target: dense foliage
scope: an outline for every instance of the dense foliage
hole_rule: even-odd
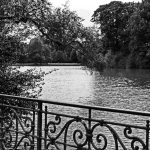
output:
[[[141,3],[124,3],[120,1],[113,1],[108,4],[99,6],[99,7],[94,13],[92,19],[92,21],[99,25],[100,31],[101,29],[103,47],[104,51],[103,53],[107,63],[107,66],[111,67],[130,68],[150,68],[149,41],[150,37],[150,4],[148,1],[144,1]]]
[[[0,88],[1,94],[8,94],[12,95],[21,96],[34,97],[34,98],[39,96],[41,92],[42,78],[44,75],[44,73],[40,71],[39,72],[34,70],[34,69],[24,71],[20,71],[20,69],[21,68],[12,66],[14,64],[19,60],[20,54],[24,44],[20,41],[19,37],[16,36],[12,34],[9,33],[12,32],[12,26],[18,18],[19,17],[15,14],[11,13],[10,7],[11,8],[15,8],[11,5],[9,1],[0,1],[1,4],[0,19],[1,24],[0,29]],[[10,100],[9,103],[11,102]]]
[[[61,8],[54,8],[47,0],[31,1],[19,1],[17,0],[8,2],[4,1],[1,1],[2,5],[0,14],[1,28],[5,27],[5,34],[14,36],[23,41],[32,39],[29,44],[22,43],[21,45],[18,62],[21,63],[48,63],[55,62],[53,63],[74,62],[81,63],[89,67],[96,67],[97,69],[101,69],[105,67],[134,68],[150,68],[150,54],[149,45],[150,47],[149,38],[150,32],[149,28],[150,22],[149,16],[150,12],[150,3],[146,0],[139,3],[130,2],[128,3],[124,3],[120,1],[113,1],[108,4],[99,6],[99,7],[94,13],[91,20],[97,25],[93,27],[84,27],[82,23],[83,19],[78,16],[76,12],[71,11],[67,5]]]
[[[28,15],[21,17],[23,19],[18,19],[19,25],[22,28],[15,27],[17,33],[24,31],[24,35],[28,36],[33,35],[33,31],[38,35],[35,39],[31,40],[30,45],[24,45],[20,58],[19,62],[47,63],[52,62],[77,62],[81,63],[90,67],[95,67],[100,69],[104,67],[135,68],[150,68],[149,32],[149,26],[150,22],[149,18],[150,10],[150,5],[148,1],[144,1],[141,3],[133,3],[135,2],[124,3],[120,1],[113,1],[108,4],[99,6],[99,8],[93,13],[92,21],[99,26],[99,31],[97,28],[91,27],[88,28],[83,26],[81,18],[74,12],[70,11],[67,5],[62,8],[53,8],[51,4],[47,3],[47,1],[42,2],[38,1],[38,6],[32,2],[28,3]],[[24,20],[28,21],[26,24]]]
[[[1,93],[5,94],[19,95],[31,97],[38,97],[41,91],[41,87],[39,83],[42,83],[42,76],[45,74],[41,72],[34,71],[34,69],[25,71],[25,72],[20,71],[20,68],[18,67],[12,67],[12,64],[16,63],[19,57],[21,45],[20,41],[17,38],[4,35],[1,35],[0,38],[0,89]]]
[[[23,17],[24,19],[18,19],[19,24],[14,26],[13,27],[13,33],[17,36],[21,35],[20,39],[25,36],[28,38],[32,37],[33,38],[30,42],[29,45],[24,45],[24,48],[22,49],[22,53],[20,57],[19,62],[24,63],[48,63],[52,62],[57,63],[68,63],[66,62],[82,63],[90,67],[95,67],[98,63],[97,59],[95,63],[95,55],[100,54],[100,45],[101,45],[99,33],[98,33],[96,28],[88,28],[84,27],[82,23],[83,19],[78,16],[76,12],[70,11],[67,5],[62,8],[54,8],[48,3],[45,1],[42,3],[40,3],[41,7],[35,5],[36,12],[32,11],[28,12],[28,15]],[[27,4],[32,6],[33,2]],[[36,34],[36,37],[33,33],[33,30]],[[27,22],[21,21],[26,19]],[[32,27],[32,32],[31,30]]]

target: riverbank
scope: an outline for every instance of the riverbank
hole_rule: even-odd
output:
[[[81,66],[81,64],[79,63],[15,63],[17,64],[13,64],[13,66]]]

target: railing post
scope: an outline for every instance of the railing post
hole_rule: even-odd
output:
[[[4,136],[3,133],[4,135],[3,131],[4,133],[3,128],[4,114],[3,115],[4,109],[3,111],[4,107],[3,105],[4,103],[3,99],[1,99],[0,113],[0,149],[3,149],[3,143],[4,141],[3,140]]]
[[[149,150],[149,120],[147,120],[146,123],[146,149]]]
[[[38,110],[37,123],[37,137],[38,135],[37,142],[37,150],[41,150],[42,148],[42,143],[41,139],[42,135],[42,102],[38,102],[38,108],[39,112]]]
[[[89,114],[88,119],[89,117],[88,126],[88,131],[89,129],[88,133],[89,131],[88,135],[89,133],[88,138],[89,138],[88,141],[88,150],[91,150],[91,142],[92,138],[91,127],[91,109],[89,109]]]
[[[34,139],[35,131],[35,106],[36,105],[32,106],[33,112],[33,119],[32,117],[33,121],[33,130],[32,134],[33,136],[33,140],[32,145],[33,145],[31,149],[34,149],[35,145],[35,137]]]
[[[46,149],[47,143],[47,131],[48,133],[47,124],[47,106],[45,106],[45,138],[44,145],[44,149]]]
[[[2,149],[2,142],[3,138],[2,134],[3,134],[2,128],[3,126],[2,122],[3,120],[2,111],[2,107],[0,105],[0,149]]]

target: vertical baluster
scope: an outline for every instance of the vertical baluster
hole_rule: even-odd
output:
[[[0,149],[3,149],[2,145],[3,139],[3,117],[4,119],[3,112],[3,98],[1,98],[2,103],[1,101],[0,112]]]
[[[37,142],[37,150],[41,150],[42,148],[42,143],[41,139],[42,135],[42,102],[38,102],[38,106],[39,112],[38,110],[37,124],[37,137],[38,135]]]
[[[91,109],[89,109],[89,114],[88,119],[89,117],[88,126],[88,130],[89,128],[88,135],[88,150],[91,150],[91,142],[92,138],[91,140],[92,136],[91,133],[92,135],[91,130]]]
[[[149,150],[149,120],[147,120],[146,123],[146,150]]]
[[[44,149],[46,149],[47,141],[47,131],[48,133],[47,124],[47,106],[45,106],[45,136]]]
[[[35,106],[33,106],[33,132],[32,132],[33,144],[32,142],[33,148],[31,149],[34,149],[35,145],[34,146],[35,140],[34,142],[35,129]]]

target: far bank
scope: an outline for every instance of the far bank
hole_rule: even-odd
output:
[[[15,63],[17,64],[13,64],[13,66],[81,66],[81,64],[79,63]]]

